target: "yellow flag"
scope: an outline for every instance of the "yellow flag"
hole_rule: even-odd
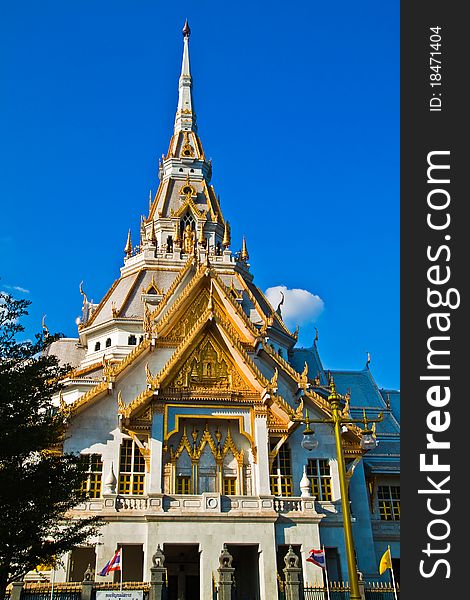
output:
[[[392,562],[390,550],[389,546],[383,555],[380,561],[379,570],[379,574],[382,575],[387,569],[392,568]]]

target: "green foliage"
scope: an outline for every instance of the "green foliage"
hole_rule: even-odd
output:
[[[53,405],[51,397],[61,389],[61,380],[67,371],[48,350],[51,343],[60,336],[36,335],[35,341],[17,341],[17,337],[24,329],[19,320],[26,314],[30,301],[16,299],[0,291],[0,599],[7,583],[20,578],[40,564],[47,564],[98,531],[100,524],[96,518],[83,519],[73,518],[66,513],[82,500],[80,489],[87,464],[75,454],[63,454],[61,449],[66,429],[65,417]]]

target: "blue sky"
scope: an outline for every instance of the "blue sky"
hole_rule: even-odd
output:
[[[370,351],[372,372],[380,386],[399,388],[399,1],[317,2],[246,2],[228,3],[205,0],[172,3],[155,1],[84,0],[3,3],[0,9],[0,196],[2,203],[0,237],[0,287],[34,301],[26,323],[28,336],[39,330],[44,313],[50,330],[76,336],[75,320],[81,309],[80,280],[89,298],[99,301],[119,273],[127,231],[130,226],[137,240],[140,216],[148,210],[149,189],[156,190],[158,157],[165,153],[172,131],[182,50],[181,28],[187,16],[191,27],[191,62],[199,130],[207,155],[213,158],[213,182],[225,217],[231,222],[233,250],[240,248],[242,235],[246,235],[255,282],[262,290],[277,286],[306,290],[323,299],[323,311],[301,327],[300,342],[310,346],[318,326],[320,352],[326,369],[361,369]]]

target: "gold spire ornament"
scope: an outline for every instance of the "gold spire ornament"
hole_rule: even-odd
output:
[[[180,229],[179,222],[176,222],[175,225],[175,235],[174,242],[179,244],[180,242]]]
[[[222,244],[223,245],[225,249],[229,246],[231,242],[230,233],[230,225],[228,221],[225,221],[224,236]]]
[[[202,247],[205,243],[204,231],[204,227],[201,223],[200,232],[199,230],[198,244]]]
[[[249,255],[247,250],[246,239],[244,235],[243,237],[241,254],[240,257],[242,261],[246,261],[245,262],[249,260]]]
[[[152,219],[152,222],[149,237],[148,235],[148,240],[151,245],[155,246],[157,243],[156,233],[155,232],[154,222]]]
[[[126,244],[124,250],[126,257],[130,257],[132,253],[132,246],[131,235],[131,231],[129,228]]]

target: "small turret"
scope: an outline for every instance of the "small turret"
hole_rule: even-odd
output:
[[[132,253],[132,249],[131,232],[129,228],[126,244],[124,250],[126,257],[130,257]]]
[[[231,242],[230,231],[230,225],[228,221],[225,221],[224,235],[223,239],[222,244],[225,249],[227,249]]]
[[[246,262],[247,261],[249,260],[249,255],[247,250],[246,239],[244,235],[243,237],[242,248],[240,256],[241,260]]]

